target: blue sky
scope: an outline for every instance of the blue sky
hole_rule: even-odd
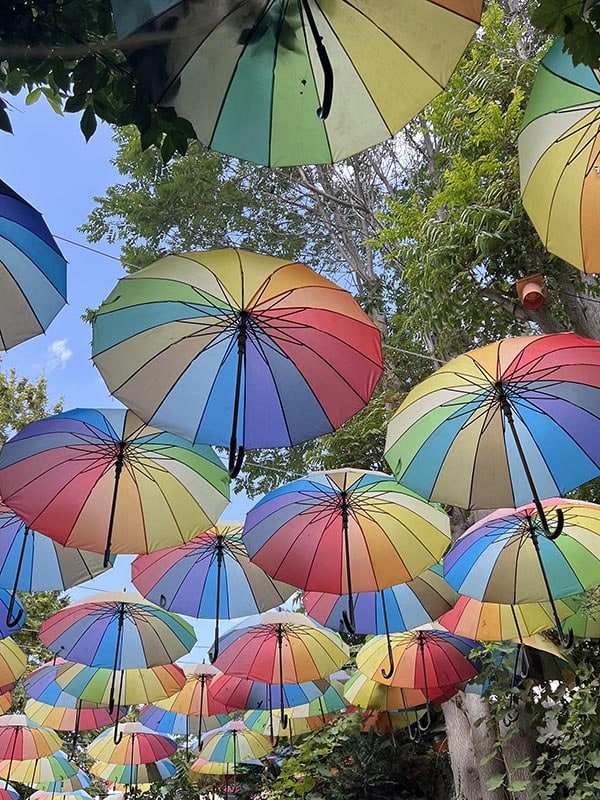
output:
[[[110,396],[90,357],[90,327],[80,319],[86,308],[98,306],[124,272],[118,261],[62,241],[67,239],[89,247],[84,235],[77,230],[94,206],[93,197],[102,195],[120,177],[110,160],[115,151],[110,128],[102,124],[87,145],[79,129],[78,115],[57,116],[42,99],[28,108],[21,97],[14,100],[15,107],[10,114],[15,136],[0,133],[1,177],[42,213],[52,233],[60,238],[58,242],[68,262],[68,305],[60,312],[46,333],[18,346],[2,356],[3,369],[14,366],[20,374],[35,380],[43,373],[47,379],[50,402],[64,398],[64,407],[106,407],[117,404]],[[119,557],[115,568],[83,588],[69,590],[72,599],[80,599],[94,591],[118,591],[129,586],[129,557]],[[202,659],[211,643],[214,624],[194,621],[200,643],[185,661],[191,663]],[[247,499],[237,497],[224,515],[225,519],[242,519],[249,505]],[[118,258],[119,248],[103,242],[92,248]],[[230,623],[222,623],[222,633]]]

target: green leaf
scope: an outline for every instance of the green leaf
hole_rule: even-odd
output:
[[[38,101],[42,94],[42,89],[39,87],[32,91],[26,96],[25,100],[25,104],[28,106],[32,105]]]
[[[64,111],[70,113],[79,111],[83,109],[86,104],[87,100],[87,93],[70,96],[66,101],[64,105]]]
[[[80,121],[80,128],[87,142],[89,140],[96,130],[97,124],[96,116],[92,107],[88,106],[85,110]]]
[[[525,790],[530,785],[530,781],[526,780],[517,780],[513,781],[506,787],[508,792],[514,793],[521,792]]]
[[[489,778],[486,782],[486,787],[491,791],[492,791],[498,788],[504,783],[506,775],[502,773],[498,773]]]

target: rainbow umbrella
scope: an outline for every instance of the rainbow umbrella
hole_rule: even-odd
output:
[[[205,734],[202,741],[202,751],[204,759],[233,765],[232,773],[235,777],[238,765],[243,762],[252,761],[262,758],[271,752],[271,745],[267,737],[247,728],[244,722],[234,719],[221,729]]]
[[[192,732],[190,725],[191,719],[188,715],[167,710],[154,704],[146,704],[139,712],[138,721],[146,727],[169,736],[186,736],[186,743]],[[207,732],[223,726],[230,720],[229,714],[217,714],[213,715],[202,715],[202,728]]]
[[[223,522],[203,532],[187,543],[151,554],[139,556],[132,563],[132,582],[142,595],[166,609],[193,617],[215,619],[215,642],[219,637],[219,620],[245,616],[262,612],[283,604],[293,592],[293,588],[274,582],[262,569],[251,562],[241,536],[242,524]]]
[[[214,665],[224,673],[272,684],[300,683],[325,677],[341,667],[349,657],[348,649],[339,636],[318,624],[305,615],[289,612],[278,611],[248,618],[244,623],[229,630],[221,639],[221,652]],[[281,705],[281,714],[284,728],[286,719],[283,705]]]
[[[33,760],[45,757],[55,753],[60,749],[62,742],[56,731],[35,725],[24,715],[20,714],[0,715],[0,761],[8,761],[7,775],[0,775],[8,782],[11,777],[11,769],[13,762]]]
[[[122,279],[96,313],[93,331],[93,359],[112,394],[146,421],[191,440],[230,448],[229,469],[232,478],[240,470],[245,448],[287,447],[333,431],[367,404],[383,369],[380,332],[349,293],[301,264],[234,249],[171,255]]]
[[[70,588],[93,578],[106,570],[101,557],[95,553],[62,546],[50,538],[30,529],[18,516],[7,507],[0,503],[0,586],[12,590],[13,606],[8,608],[7,624],[19,622],[20,618],[20,607],[12,620],[17,590],[28,592],[63,590]]]
[[[190,770],[194,773],[198,774],[219,775],[233,775],[234,767],[233,763],[225,762],[210,761],[202,757],[195,760],[190,767]]]
[[[12,697],[9,690],[7,692],[0,694],[0,714],[4,714],[8,712],[12,705]]]
[[[97,762],[91,767],[91,772],[98,777],[107,782],[131,786],[142,784],[159,782],[166,780],[175,774],[176,768],[173,762],[167,758],[155,762],[143,764],[116,764]]]
[[[564,41],[558,38],[540,63],[523,120],[518,142],[521,186],[523,205],[547,249],[585,273],[600,273],[600,259],[598,255],[597,208],[599,200],[598,175],[600,140],[600,81],[596,70],[582,64],[575,66],[570,54],[564,50]]]
[[[573,635],[579,638],[590,639],[596,639],[600,638],[600,615],[596,609],[598,600],[598,594],[595,590],[584,595],[571,598],[564,598],[562,602],[569,608],[571,613],[564,621],[565,626],[569,629],[573,631]],[[591,600],[592,604],[592,608],[588,608],[586,598]]]
[[[19,800],[20,796],[18,791],[11,785],[4,781],[0,781],[0,796],[5,800]]]
[[[66,261],[43,219],[41,214],[4,182],[0,180],[0,349],[5,350],[44,332],[66,302]]]
[[[197,527],[212,524],[226,507],[229,497],[228,478],[219,459],[211,448],[190,443],[175,436],[145,425],[133,414],[123,409],[74,409],[29,424],[5,443],[0,454],[0,496],[26,523],[63,545],[104,553],[104,564],[108,565],[111,551],[118,553],[141,553],[161,549],[192,538]]]
[[[562,534],[556,538],[547,538],[536,504],[530,504],[517,509],[499,509],[473,525],[453,544],[444,559],[444,570],[447,581],[460,593],[490,603],[518,604],[548,602],[554,622],[563,640],[561,617],[554,601],[600,585],[600,506],[579,501],[554,498],[543,502],[542,507],[546,517],[560,515],[562,522]]]
[[[24,673],[27,666],[27,656],[11,638],[0,639],[0,693],[5,693],[11,690],[19,677]]]
[[[471,652],[478,647],[478,642],[430,627],[423,629],[394,634],[390,637],[395,667],[391,677],[387,666],[389,658],[389,644],[384,636],[376,636],[362,646],[356,657],[357,668],[368,677],[386,685],[424,690],[427,701],[427,711],[424,725],[419,721],[419,730],[426,730],[431,724],[430,706],[432,701],[431,690],[445,689],[470,679],[478,673],[478,664],[470,658]]]
[[[53,793],[58,793],[76,791],[80,789],[86,789],[90,784],[90,778],[83,770],[79,769],[77,773],[71,777],[56,781],[46,781],[35,784],[36,788],[42,791]]]
[[[454,358],[410,391],[389,424],[385,456],[399,480],[426,498],[467,508],[514,507],[534,500],[547,535],[559,535],[560,517],[555,530],[551,530],[539,499],[563,494],[600,474],[600,410],[600,365],[600,342],[569,333],[509,338]]]
[[[356,631],[353,592],[376,591],[416,577],[439,560],[450,543],[449,517],[392,478],[382,473],[350,469],[341,469],[317,473],[285,485],[268,494],[247,513],[243,536],[251,559],[276,579],[309,590],[348,595],[348,609],[342,612],[344,623],[350,632]]]
[[[435,565],[422,573],[411,581],[386,588],[376,592],[357,592],[354,596],[355,631],[364,634],[382,634],[389,630],[400,632],[414,628],[433,621],[450,610],[458,598],[457,594],[444,579],[441,566]],[[305,591],[303,595],[303,604],[307,614],[328,628],[343,630],[343,614],[346,609],[345,596],[320,592]]]
[[[93,730],[112,725],[126,714],[128,710],[126,706],[115,707],[112,713],[106,707],[70,696],[66,692],[60,691],[60,706],[31,699],[25,704],[25,713],[34,723],[60,731],[69,731],[72,735],[72,745],[75,749],[80,731]]]
[[[431,688],[427,695],[423,689],[407,688],[385,685],[368,677],[361,672],[357,670],[344,687],[343,693],[347,703],[364,709],[381,710],[404,710],[426,705],[428,701],[433,704],[441,703],[451,698],[458,690],[454,688]]]
[[[56,781],[72,777],[78,773],[79,767],[68,760],[65,753],[58,750],[54,755],[34,759],[30,759],[13,763],[9,760],[0,761],[0,777],[7,780],[9,771],[15,781],[28,785],[37,785],[38,783]]]
[[[322,4],[313,0],[291,0],[279,3],[262,0],[250,3],[227,2],[214,7],[209,14],[196,4],[173,0],[154,3],[112,0],[119,39],[139,79],[155,102],[174,107],[178,114],[191,122],[199,140],[211,149],[271,167],[337,162],[393,136],[443,89],[480,22],[481,2],[415,2],[403,5],[400,14],[395,2]]]
[[[138,722],[118,723],[119,743],[114,743],[111,729],[99,734],[87,747],[88,754],[95,760],[110,764],[128,765],[147,764],[163,760],[172,755],[177,750],[177,743],[171,738],[145,727]]]
[[[271,684],[228,674],[219,673],[212,681],[208,690],[209,696],[226,707],[229,711],[251,709],[259,709],[268,710],[277,706],[286,708],[307,703],[322,695],[329,683],[324,680],[311,681],[300,683]]]
[[[511,639],[519,639],[554,627],[555,621],[550,602],[526,603],[515,605],[485,602],[463,595],[459,597],[454,607],[439,618],[438,623],[451,632],[464,637],[484,641],[503,641]],[[562,621],[571,614],[572,610],[566,602],[556,601],[555,607]]]

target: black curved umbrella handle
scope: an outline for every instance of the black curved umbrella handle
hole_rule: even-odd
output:
[[[418,728],[421,732],[426,732],[430,728],[432,723],[431,708],[429,701],[427,701],[426,706],[426,714],[421,718],[417,720],[417,724]],[[422,725],[422,719],[426,722]]]
[[[116,723],[113,732],[113,741],[115,745],[117,745],[121,742],[123,737],[123,733],[122,732],[118,732],[118,723]]]
[[[229,466],[228,464],[229,477],[232,479],[236,478],[239,474],[244,460],[245,450],[243,446],[236,448],[230,448],[229,455]]]
[[[353,636],[356,632],[353,606],[350,606],[349,613],[344,610],[342,613],[342,617],[344,625],[349,633]]]
[[[554,530],[550,530],[548,525],[546,525],[546,529],[544,531],[546,538],[553,540],[557,538],[562,532],[564,528],[564,522],[565,522],[563,510],[560,508],[556,509],[557,522],[556,526]]]
[[[11,618],[14,607],[15,599],[14,595],[11,599],[7,612],[6,621],[7,627],[12,629],[18,626],[21,621],[23,617],[24,612],[21,608],[15,617]]]

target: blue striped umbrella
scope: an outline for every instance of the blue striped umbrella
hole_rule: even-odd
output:
[[[39,212],[5,183],[0,180],[0,349],[6,350],[45,331],[51,322],[66,302],[66,261]]]

